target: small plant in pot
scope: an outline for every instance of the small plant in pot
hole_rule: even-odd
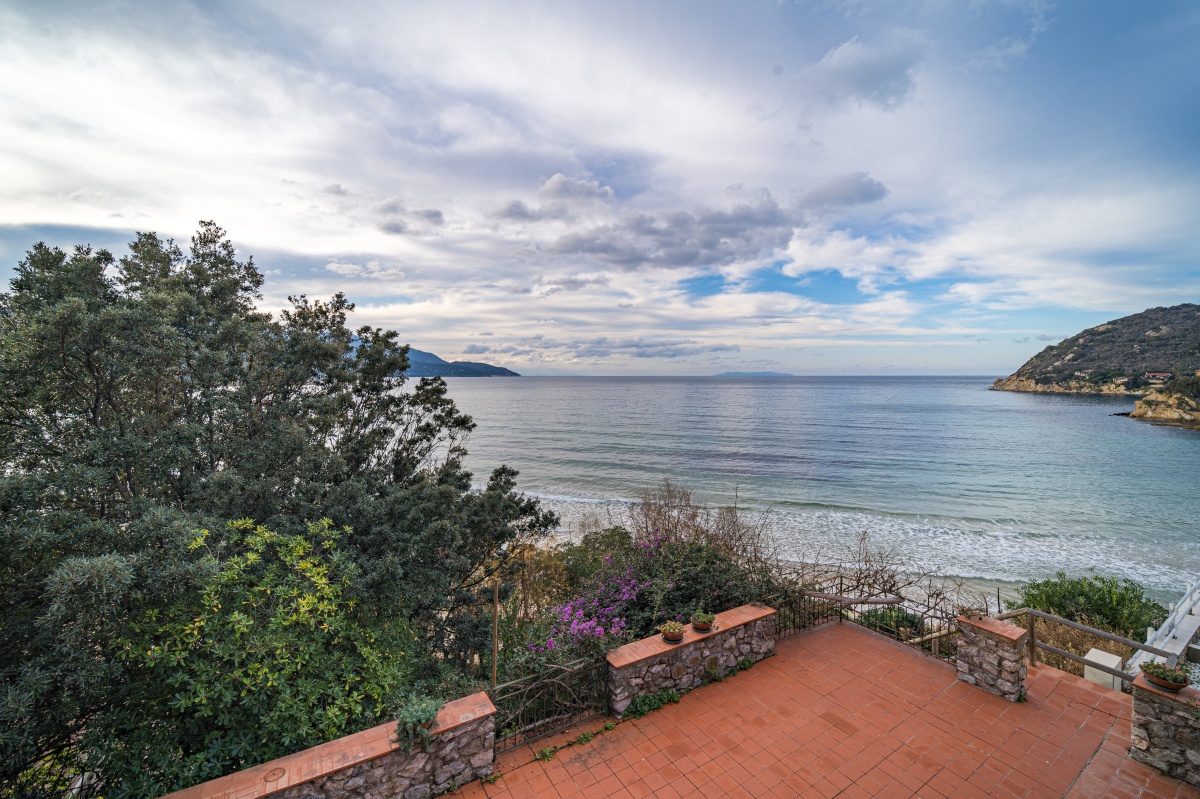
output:
[[[690,619],[693,629],[698,632],[707,632],[711,630],[715,618],[715,614],[698,610],[691,615]]]
[[[427,752],[433,739],[430,729],[444,703],[429,696],[410,694],[408,698],[397,710],[397,740],[410,753],[418,747]]]
[[[658,628],[662,635],[664,640],[670,643],[677,643],[682,641],[685,629],[684,623],[677,621],[667,621]]]
[[[1189,685],[1191,681],[1190,675],[1182,669],[1169,667],[1163,664],[1155,662],[1147,662],[1140,665],[1144,677],[1151,683],[1168,691],[1177,691]]]

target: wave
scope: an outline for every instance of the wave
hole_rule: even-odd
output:
[[[1010,583],[1047,578],[1048,570],[1079,574],[1093,568],[1099,574],[1131,578],[1157,594],[1172,595],[1189,582],[1200,569],[1198,558],[1154,557],[1152,547],[1131,548],[1128,543],[1101,536],[1037,528],[1013,518],[956,518],[911,514],[892,514],[806,503],[802,505],[744,506],[749,513],[769,511],[772,532],[785,558],[799,560],[827,560],[849,550],[865,531],[874,545],[887,549],[920,568],[949,577]],[[562,534],[571,538],[597,511],[609,510],[614,521],[618,521],[634,500],[585,498],[546,493],[532,494],[563,520]]]

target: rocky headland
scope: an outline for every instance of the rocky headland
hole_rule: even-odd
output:
[[[1128,415],[1132,418],[1149,420],[1164,424],[1168,424],[1200,429],[1200,403],[1194,398],[1183,394],[1164,391],[1153,391],[1137,401],[1135,409]]]
[[[1032,378],[1019,376],[1015,374],[1006,378],[996,380],[990,390],[995,390],[1034,393],[1081,394],[1097,395],[1131,396],[1140,397],[1148,393],[1150,389],[1130,389],[1125,384],[1110,382],[1099,384],[1084,380],[1073,380],[1049,383],[1039,383]]]
[[[1200,304],[1182,304],[1175,306],[1154,308],[1114,320],[1083,331],[1037,353],[1009,377],[994,381],[993,390],[1040,393],[1083,394],[1146,397],[1154,393],[1176,394],[1171,382],[1190,378],[1200,370]]]

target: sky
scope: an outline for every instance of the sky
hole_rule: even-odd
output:
[[[493,362],[529,375],[700,375],[728,371],[772,371],[799,374],[1009,374],[1042,348],[1088,327],[1154,306],[1200,301],[1200,4],[1027,0],[535,2],[17,2],[0,0],[0,278],[5,284],[31,244],[106,246],[119,256],[137,231],[152,231],[185,245],[201,220],[214,220],[267,277],[259,307],[276,312],[295,294],[326,298],[339,290],[357,305],[351,323],[396,329],[403,340],[444,358]]]

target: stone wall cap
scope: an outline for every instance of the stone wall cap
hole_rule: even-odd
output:
[[[1134,688],[1189,706],[1200,708],[1200,690],[1194,687],[1186,687],[1174,692],[1163,689],[1150,683],[1145,679],[1143,674],[1139,673],[1131,683]]]
[[[699,633],[686,625],[682,642],[673,644],[665,642],[660,634],[626,644],[608,652],[607,660],[611,667],[619,669],[673,650],[687,647],[687,645],[746,625],[769,617],[775,614],[776,610],[764,605],[748,604],[717,614],[710,632]]]
[[[966,626],[989,635],[1015,643],[1020,642],[1027,634],[1027,630],[1009,622],[985,616],[976,618],[960,615],[956,618],[960,628]]]
[[[401,747],[395,739],[396,721],[390,721],[381,725],[270,761],[166,795],[163,799],[258,799],[385,755]],[[496,713],[496,709],[485,691],[446,703],[430,728],[433,734],[445,732]]]

